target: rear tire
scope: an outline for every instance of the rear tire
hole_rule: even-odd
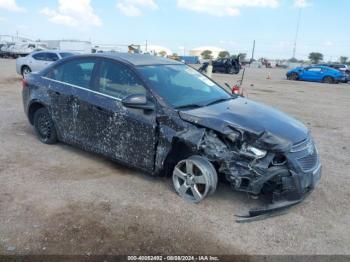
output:
[[[46,108],[42,107],[35,111],[34,116],[34,128],[38,137],[40,141],[46,144],[53,144],[57,143],[57,132],[53,121],[50,115],[48,110]]]
[[[327,76],[323,78],[323,83],[326,83],[331,84],[335,83],[334,78],[330,77],[331,76]]]
[[[21,70],[22,77],[25,78],[25,76],[32,72],[30,68],[27,66],[23,66]]]

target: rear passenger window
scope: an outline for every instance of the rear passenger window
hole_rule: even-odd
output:
[[[47,76],[49,78],[66,83],[74,85],[81,87],[88,88],[90,87],[90,82],[95,64],[97,63],[90,59],[78,60],[74,60],[60,65],[51,70]]]
[[[57,61],[59,58],[57,54],[53,53],[47,53],[46,56],[46,61]]]
[[[122,99],[129,95],[134,94],[146,94],[146,91],[142,84],[135,74],[131,70],[125,66],[119,63],[108,61],[103,61],[101,65],[100,73],[98,81],[99,92],[118,98]]]
[[[46,53],[36,53],[38,54],[34,54],[32,57],[36,60],[43,61],[47,61],[47,57]]]

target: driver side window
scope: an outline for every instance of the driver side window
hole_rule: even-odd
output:
[[[119,63],[106,60],[102,62],[99,74],[97,83],[99,92],[108,95],[112,96],[116,98],[122,99],[129,95],[134,94],[142,94],[146,95],[146,90],[143,86],[141,82],[134,73],[130,69],[123,65]]]
[[[312,68],[308,68],[307,71],[314,72],[318,72],[322,71],[322,69],[318,67],[310,67]]]

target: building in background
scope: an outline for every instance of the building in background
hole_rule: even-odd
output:
[[[91,42],[87,41],[73,40],[42,40],[42,42],[46,43],[48,47],[48,49],[58,50],[62,50],[67,51],[79,53],[91,53],[92,47],[92,46]]]

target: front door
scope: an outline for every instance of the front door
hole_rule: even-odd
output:
[[[320,67],[308,67],[310,68],[305,68],[305,70],[301,73],[300,78],[304,80],[313,81],[319,80],[321,78],[322,70]]]
[[[124,107],[121,100],[127,96],[133,94],[147,94],[146,89],[133,71],[126,66],[113,60],[103,59],[100,64],[89,95],[79,97],[80,107],[78,115],[78,127],[82,128],[80,138],[82,142],[89,141],[90,145],[94,151],[101,153],[109,157],[122,161],[131,165],[137,167],[152,171],[154,167],[155,148],[156,140],[156,128],[155,111],[146,111],[142,109],[135,109]]]

